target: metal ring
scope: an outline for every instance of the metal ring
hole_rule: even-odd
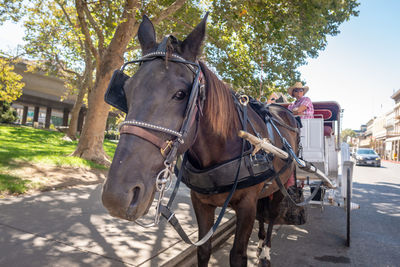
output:
[[[268,101],[267,97],[263,96],[261,96],[259,100],[261,103],[266,103]]]
[[[246,95],[241,95],[239,99],[240,103],[245,106],[247,105],[249,101],[249,97]]]
[[[170,169],[169,168],[165,168],[157,175],[156,182],[156,189],[159,193],[160,192],[164,190],[168,190],[170,187],[172,183],[172,178],[171,180],[172,174],[172,173]]]

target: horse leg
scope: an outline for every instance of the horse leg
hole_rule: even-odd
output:
[[[263,219],[267,217],[267,214],[265,214],[267,210],[268,204],[268,198],[262,198],[257,201],[257,209],[256,218],[258,222],[259,226],[258,237],[259,241],[256,255],[258,259],[260,255],[262,250],[262,244],[263,244],[266,237],[265,226],[264,228],[265,219]]]
[[[233,246],[230,252],[230,266],[247,266],[247,248],[249,240],[252,230],[255,219],[256,213],[256,199],[248,201],[242,201],[236,208],[236,204],[234,208],[235,209],[237,218],[235,235],[234,242]]]
[[[263,244],[266,237],[266,234],[264,225],[264,221],[262,219],[258,219],[259,226],[258,237],[259,241],[256,255],[258,259],[262,251],[262,244]]]
[[[284,196],[283,195],[280,191],[278,191],[273,194],[273,199],[269,201],[268,210],[269,220],[266,237],[261,245],[261,249],[260,246],[260,242],[259,244],[259,248],[261,252],[259,256],[259,264],[257,265],[264,267],[271,266],[271,264],[270,260],[271,260],[270,254],[272,239],[272,232],[275,220],[276,220],[279,215],[280,208],[280,204]]]
[[[195,196],[197,195],[192,193],[191,196],[194,209],[198,225],[198,236],[199,240],[204,237],[213,225],[214,221],[215,207],[203,203]],[[207,267],[210,257],[212,249],[211,242],[211,238],[206,242],[197,248],[197,252],[198,266],[201,267]]]

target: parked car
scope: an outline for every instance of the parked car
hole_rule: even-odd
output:
[[[356,153],[355,152],[356,165],[370,165],[378,167],[382,166],[381,165],[381,159],[379,155],[372,149],[366,148],[361,148],[363,149],[358,149]]]

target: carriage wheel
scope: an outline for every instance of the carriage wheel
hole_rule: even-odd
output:
[[[347,180],[346,199],[346,204],[347,222],[347,237],[346,246],[349,247],[350,247],[350,237],[351,223],[350,219],[351,205],[351,181],[350,177],[351,173],[350,172],[350,168],[348,168],[347,171]]]

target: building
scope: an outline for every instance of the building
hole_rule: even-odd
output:
[[[364,148],[368,148],[372,147],[373,135],[373,127],[374,121],[376,117],[373,117],[375,118],[369,120],[366,125],[366,129],[362,135],[360,135],[358,145],[358,147]]]
[[[386,114],[383,114],[383,115],[376,117],[373,122],[371,127],[372,135],[371,142],[371,146],[382,158],[385,154],[385,141],[387,137],[387,129],[385,128],[386,120]]]
[[[388,137],[385,141],[386,152],[388,159],[398,161],[400,161],[400,89],[394,93],[391,97],[395,102],[395,104],[392,113],[388,116],[387,121],[387,125]]]
[[[27,65],[30,63],[26,61],[22,61],[15,64],[15,68],[14,71],[22,76],[22,80],[25,84],[23,89],[23,93],[12,105],[17,111],[19,119],[18,123],[25,125],[33,125],[40,127],[49,128],[52,123],[55,126],[68,126],[70,114],[75,101],[75,96],[69,96],[62,100],[60,99],[67,95],[67,89],[61,79],[51,76],[39,71],[35,72],[27,72]],[[86,107],[82,107],[78,121],[78,132],[82,129]]]

